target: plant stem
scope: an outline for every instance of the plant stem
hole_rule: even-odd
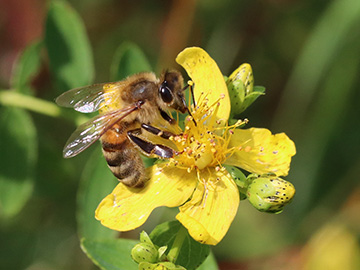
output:
[[[69,120],[77,125],[87,120],[89,118],[82,116],[76,116],[71,112],[65,110],[56,105],[55,103],[19,93],[12,90],[4,90],[0,92],[0,104],[7,106],[13,106],[29,110],[45,115],[52,117],[59,118],[63,118]]]
[[[170,261],[174,263],[175,263],[177,259],[182,246],[187,234],[186,231],[186,230],[182,225],[181,227],[177,234],[170,250],[167,256],[169,260]]]

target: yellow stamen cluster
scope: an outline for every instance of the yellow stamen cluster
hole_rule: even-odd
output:
[[[229,126],[223,121],[214,119],[216,112],[224,95],[221,95],[217,101],[210,105],[208,105],[208,99],[202,94],[196,107],[191,109],[192,117],[188,116],[185,121],[186,125],[183,134],[170,138],[176,145],[179,150],[179,154],[170,161],[171,164],[182,168],[186,168],[190,173],[193,169],[202,170],[207,167],[214,167],[218,171],[222,168],[222,164],[236,149],[232,148],[228,148],[229,141],[234,129],[242,125],[248,121],[239,121],[233,125]],[[192,121],[195,120],[196,124]]]

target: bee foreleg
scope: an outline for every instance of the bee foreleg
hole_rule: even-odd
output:
[[[146,124],[142,124],[141,127],[147,131],[151,133],[166,139],[168,139],[172,136],[174,136],[175,137],[176,135],[172,133],[167,131],[163,131],[153,126]]]
[[[170,124],[175,124],[176,122],[176,120],[172,118],[164,111],[160,109],[159,108],[160,112],[160,113],[164,120],[168,121]]]
[[[150,142],[144,140],[140,138],[133,134],[133,131],[128,131],[127,134],[130,140],[135,144],[146,154],[150,156],[155,155],[161,158],[171,158],[178,154],[178,152],[171,148],[163,145],[158,144],[154,144]]]

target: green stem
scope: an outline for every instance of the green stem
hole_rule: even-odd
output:
[[[182,246],[187,234],[186,230],[182,225],[181,227],[177,234],[170,250],[167,256],[170,262],[171,262],[175,263],[177,259],[180,252]]]
[[[69,120],[77,125],[89,119],[83,116],[76,116],[71,112],[63,109],[55,104],[55,103],[19,93],[12,90],[5,90],[0,92],[0,104],[7,106],[13,106],[32,111],[45,115],[52,117],[59,118],[63,118]]]

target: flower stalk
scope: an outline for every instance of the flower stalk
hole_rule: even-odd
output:
[[[187,233],[185,228],[181,226],[181,227],[177,234],[170,250],[167,256],[168,260],[174,263],[175,263],[177,259],[180,252],[182,246],[186,237]]]
[[[17,107],[17,108],[26,109],[38,113],[51,117],[58,118],[62,118],[72,122],[76,125],[78,125],[88,120],[88,117],[70,112],[59,107],[53,102],[48,101],[35,97],[27,95],[22,94],[17,92],[12,89],[8,90],[4,90],[0,91],[0,103],[1,105]]]

